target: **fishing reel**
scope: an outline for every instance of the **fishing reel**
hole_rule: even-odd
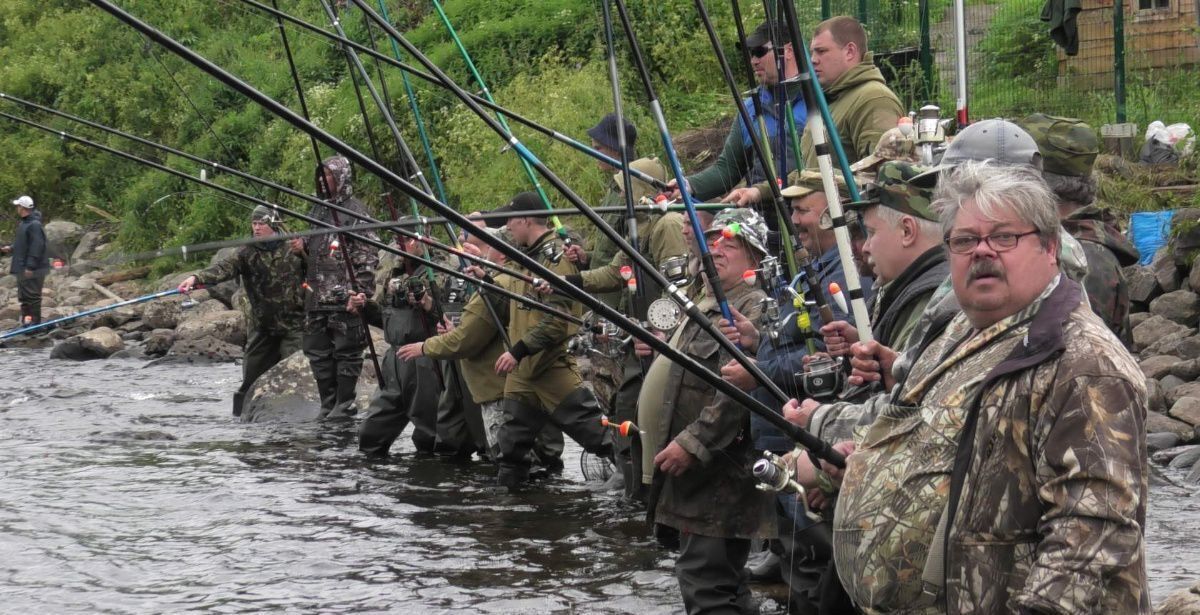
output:
[[[555,242],[553,241],[547,241],[543,246],[541,250],[543,256],[552,264],[558,264],[563,256],[563,251],[559,250]]]
[[[425,295],[428,290],[428,286],[425,279],[417,276],[410,276],[406,281],[406,285],[407,293],[412,295],[412,302],[417,303],[422,301]]]
[[[616,359],[624,355],[632,338],[623,334],[622,330],[616,324],[604,319],[599,319],[590,330],[592,340],[588,350],[593,353]]]
[[[677,256],[664,260],[659,266],[659,270],[669,283],[677,287],[684,287],[691,283],[688,266],[689,260],[687,256]]]
[[[810,510],[807,501],[807,494],[805,488],[793,479],[793,472],[783,458],[769,451],[765,451],[762,458],[755,462],[751,469],[752,475],[760,482],[756,487],[760,490],[775,493],[796,493],[803,508],[805,516],[814,521],[821,522],[821,517]]]
[[[845,384],[845,374],[839,361],[826,355],[813,355],[804,371],[795,375],[801,380],[802,389],[807,397],[819,401],[834,401]]]
[[[352,293],[347,288],[341,285],[334,285],[325,296],[323,303],[330,305],[337,305],[342,306],[346,305]]]
[[[763,298],[761,302],[762,308],[762,313],[760,319],[760,329],[772,343],[773,346],[777,345],[780,333],[779,329],[781,324],[780,319],[781,314],[779,302],[772,296],[768,296]]]
[[[461,304],[466,302],[468,295],[467,283],[465,279],[461,278],[452,278],[447,283],[445,290],[445,299],[444,303],[451,304]]]

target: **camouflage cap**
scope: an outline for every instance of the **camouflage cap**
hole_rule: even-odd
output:
[[[667,175],[667,169],[657,157],[641,158],[628,163],[632,169],[646,175],[665,182]],[[654,196],[658,193],[658,189],[634,175],[631,177],[634,204],[639,204],[643,198],[649,198]],[[612,176],[617,185],[623,189],[624,183],[624,172],[618,172]]]
[[[1087,177],[1091,174],[1093,164],[1099,152],[1099,140],[1095,131],[1087,124],[1079,119],[1059,117],[1036,113],[1019,120],[1017,124],[1032,136],[1037,143],[1042,157],[1044,171],[1066,176]]]
[[[267,206],[263,205],[258,205],[253,210],[251,214],[251,222],[263,221],[270,225],[275,226],[281,222],[278,212]]]
[[[908,134],[898,126],[886,131],[881,137],[875,149],[872,154],[854,163],[850,166],[852,174],[872,169],[889,160],[904,160],[915,163],[920,161],[920,156],[913,136],[914,132],[910,123]]]
[[[706,236],[722,232],[729,228],[735,235],[741,238],[753,249],[763,256],[768,254],[767,247],[768,227],[760,214],[752,209],[740,208],[730,208],[721,211],[717,214],[706,232]]]
[[[939,221],[938,215],[931,206],[935,186],[924,184],[918,185],[911,180],[930,170],[926,167],[904,161],[888,161],[880,167],[870,200],[849,204],[848,208],[863,210],[875,205],[883,206],[924,220]]]

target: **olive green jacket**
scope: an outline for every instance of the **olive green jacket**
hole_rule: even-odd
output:
[[[881,72],[873,65],[871,55],[867,54],[860,64],[850,69],[824,92],[833,122],[836,126],[846,155],[851,163],[866,157],[872,153],[884,132],[895,127],[904,110],[898,98],[887,86]],[[817,156],[811,133],[814,118],[810,118],[802,135],[801,144],[805,167],[811,169],[817,168]]]
[[[689,250],[683,234],[683,229],[687,222],[686,217],[678,212],[669,212],[660,216],[638,216],[640,252],[656,267],[671,258],[689,255]],[[621,268],[631,264],[632,260],[624,251],[616,251],[608,265],[581,272],[580,277],[583,289],[592,292],[601,293],[624,290],[628,282],[620,274]],[[628,293],[621,293],[619,303],[614,306],[628,315]]]
[[[494,365],[497,359],[505,350],[502,336],[486,304],[491,303],[492,310],[502,323],[507,323],[508,311],[508,300],[488,294],[484,291],[477,291],[465,305],[459,326],[449,332],[429,338],[423,344],[424,354],[430,358],[444,360],[458,360],[464,378],[473,400],[478,404],[499,399],[503,396],[505,377],[495,373]],[[495,278],[494,283],[510,289],[516,280],[503,273]]]
[[[514,300],[510,302],[508,332],[512,347],[511,353],[519,362],[517,368],[508,375],[509,380],[526,384],[536,384],[537,376],[556,364],[574,364],[566,351],[567,340],[577,331],[578,326]],[[525,252],[560,277],[576,274],[578,270],[563,253],[565,244],[551,229],[541,236]],[[561,293],[543,295],[530,283],[517,280],[513,290],[536,301],[578,316],[582,314],[581,305]],[[547,254],[548,249],[554,256]]]

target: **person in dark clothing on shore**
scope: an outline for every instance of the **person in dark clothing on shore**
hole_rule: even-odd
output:
[[[10,272],[17,277],[21,326],[37,325],[41,323],[41,313],[42,291],[44,280],[49,271],[49,263],[46,255],[47,243],[41,220],[41,213],[36,209],[33,199],[28,196],[22,196],[12,201],[20,220],[11,245],[2,250],[6,253],[11,253],[12,257]]]

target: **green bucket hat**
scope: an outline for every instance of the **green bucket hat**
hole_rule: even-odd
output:
[[[862,210],[877,205],[884,206],[904,214],[931,221],[938,221],[939,217],[932,207],[933,194],[935,186],[918,186],[913,179],[929,170],[927,167],[904,161],[887,161],[881,166],[869,200],[849,204],[847,208]]]
[[[1037,113],[1028,116],[1017,122],[1019,126],[1031,135],[1037,143],[1043,160],[1043,170],[1063,176],[1084,177],[1090,176],[1094,162],[1099,152],[1099,139],[1096,133],[1088,124],[1078,119],[1053,116]]]
[[[706,236],[723,232],[727,229],[731,230],[735,236],[742,238],[746,244],[763,256],[768,254],[767,247],[768,228],[762,216],[752,209],[738,208],[731,208],[720,211],[714,218],[709,228],[706,232]]]

